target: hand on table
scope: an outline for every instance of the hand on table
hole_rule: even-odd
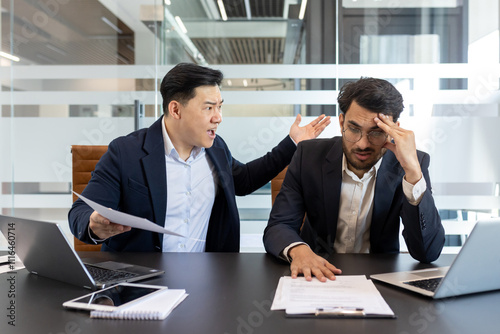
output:
[[[289,255],[292,259],[290,266],[292,278],[297,278],[298,274],[303,274],[307,281],[312,281],[312,274],[322,282],[326,282],[328,279],[335,280],[335,275],[341,274],[342,272],[326,260],[313,252],[308,245],[302,244],[294,247],[289,251]]]

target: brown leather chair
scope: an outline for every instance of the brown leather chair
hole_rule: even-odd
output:
[[[276,177],[271,180],[271,190],[272,200],[272,204],[274,204],[276,197],[278,194],[280,190],[285,177],[286,172],[288,167],[285,167]]]
[[[72,145],[71,151],[72,153],[72,190],[80,194],[84,190],[90,180],[92,171],[94,170],[97,163],[101,157],[107,150],[109,146],[103,145]],[[74,237],[74,247],[76,251],[100,251],[102,245],[95,245],[87,244]],[[73,201],[77,201],[77,196],[73,194]]]
[[[274,204],[276,197],[280,191],[283,182],[288,168],[288,166],[287,166],[274,178],[271,181],[271,189],[272,201],[272,205],[274,205]],[[303,223],[301,227],[300,229],[302,229]],[[305,220],[305,215],[304,217],[304,222]]]

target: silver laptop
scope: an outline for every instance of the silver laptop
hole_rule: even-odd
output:
[[[66,238],[59,224],[0,215],[0,229],[5,237],[15,245],[15,251],[27,270],[34,274],[54,279],[94,290],[106,287],[121,282],[132,282],[160,275],[165,271],[124,263],[111,261],[92,263],[83,263]]]
[[[380,281],[406,289],[437,299],[474,293],[500,289],[500,243],[498,239],[500,235],[500,218],[478,221],[450,267],[442,267],[420,270],[371,275],[371,279]]]

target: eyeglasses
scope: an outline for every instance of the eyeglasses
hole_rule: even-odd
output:
[[[381,146],[385,143],[388,136],[385,132],[381,131],[371,131],[366,134],[369,142],[373,145],[377,146]],[[342,131],[345,138],[348,142],[355,143],[362,139],[363,133],[360,129],[348,126],[347,128]]]

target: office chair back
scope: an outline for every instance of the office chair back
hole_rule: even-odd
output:
[[[271,186],[272,204],[274,205],[275,200],[281,188],[288,167],[285,167],[276,177],[271,180]]]
[[[72,190],[81,194],[90,180],[92,171],[94,170],[97,163],[101,157],[107,150],[109,146],[103,145],[72,145],[71,151],[72,153],[72,162],[73,166],[72,171]],[[100,251],[102,245],[93,245],[87,244],[74,237],[74,247],[76,251]],[[77,196],[73,194],[73,201],[77,201]]]
[[[276,198],[276,197],[280,191],[283,182],[288,168],[288,166],[287,166],[274,178],[271,181],[271,190],[272,200],[272,204],[273,206]],[[302,229],[306,216],[305,214],[302,225],[300,228],[301,231]]]

